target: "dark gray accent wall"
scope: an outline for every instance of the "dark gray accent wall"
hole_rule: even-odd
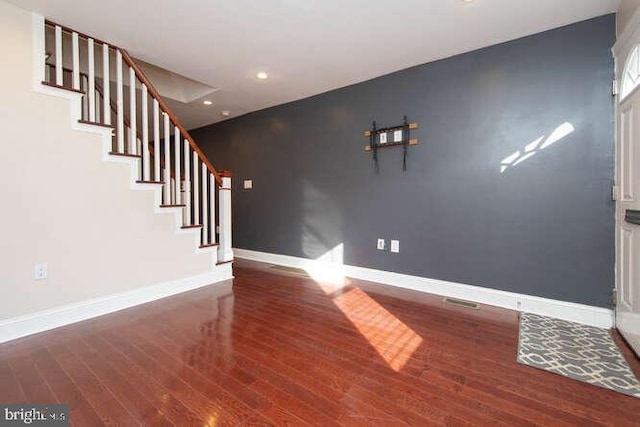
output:
[[[436,62],[430,63],[193,131],[193,135],[215,166],[234,172],[233,213],[234,247],[314,259],[343,243],[345,264],[360,266],[605,307],[614,283],[614,205],[610,197],[614,168],[614,113],[611,83],[614,72],[610,50],[615,40],[614,15],[608,15]],[[380,126],[397,125],[404,115],[421,126],[413,134],[421,143],[408,149],[408,171],[402,172],[402,148],[388,148],[379,152],[380,174],[374,173],[371,154],[362,151],[368,140],[362,135],[375,119]],[[400,254],[376,251],[376,238],[400,239]],[[565,122],[575,130],[544,149],[539,148]],[[527,145],[543,137],[533,156],[513,166],[526,152]],[[501,173],[501,161],[519,150],[522,155]],[[242,190],[243,179],[253,179],[254,190]],[[388,49],[402,49],[390,41]]]

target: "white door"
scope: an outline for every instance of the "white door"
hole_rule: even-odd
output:
[[[617,136],[616,181],[618,192],[616,207],[616,287],[617,291],[616,312],[616,327],[636,353],[640,356],[640,86],[624,98],[618,109],[617,125],[618,137]],[[635,216],[637,223],[633,223]]]

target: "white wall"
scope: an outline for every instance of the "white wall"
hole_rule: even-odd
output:
[[[213,270],[212,254],[195,254],[195,237],[191,234],[176,234],[175,216],[154,214],[154,192],[130,190],[130,168],[126,165],[104,162],[102,158],[102,136],[71,130],[70,101],[34,92],[32,83],[33,77],[32,14],[0,0],[0,56],[2,63],[0,70],[0,140],[1,147],[0,169],[0,321],[7,319],[89,299],[137,289],[159,283],[203,274]],[[33,281],[34,264],[45,261],[49,266],[49,280]]]
[[[617,35],[620,36],[631,19],[633,15],[638,9],[640,6],[640,0],[621,0],[617,13],[616,18]]]

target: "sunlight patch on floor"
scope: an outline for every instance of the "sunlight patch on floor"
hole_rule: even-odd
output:
[[[334,303],[345,315],[394,371],[399,372],[424,340],[410,328],[359,288],[353,288],[333,299]]]

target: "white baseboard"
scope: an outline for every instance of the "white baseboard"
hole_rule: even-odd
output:
[[[67,325],[156,300],[216,283],[228,280],[233,278],[231,264],[217,266],[212,272],[196,276],[169,281],[141,288],[58,307],[27,315],[0,321],[0,343]]]
[[[397,273],[354,266],[333,264],[319,261],[296,257],[239,249],[234,249],[234,257],[292,267],[325,271],[332,269],[347,277],[375,282],[407,289],[466,300],[499,307],[543,315],[608,329],[613,327],[613,311],[609,309],[498,290],[476,286],[420,277]]]

